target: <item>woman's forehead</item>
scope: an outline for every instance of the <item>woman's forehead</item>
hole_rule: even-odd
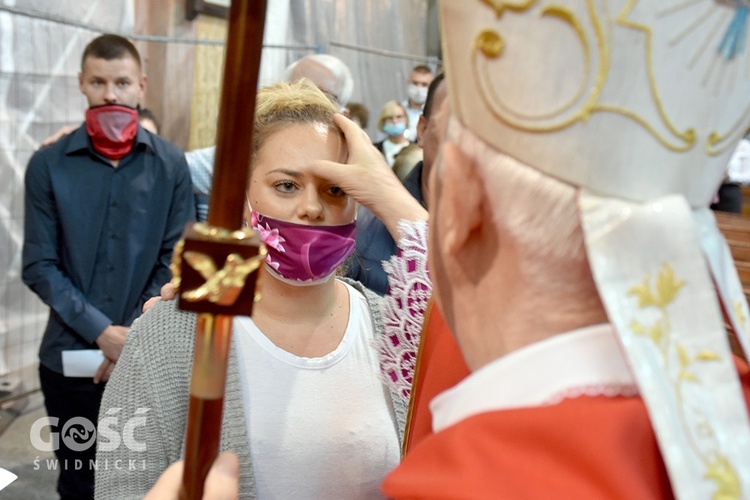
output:
[[[274,131],[265,138],[258,151],[258,156],[253,169],[260,167],[264,170],[270,170],[281,168],[303,171],[315,160],[344,161],[346,157],[346,146],[342,133],[334,126],[319,122],[292,123]]]

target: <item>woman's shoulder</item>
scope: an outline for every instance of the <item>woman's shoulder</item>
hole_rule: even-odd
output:
[[[338,279],[353,289],[364,298],[367,304],[372,320],[374,330],[376,334],[382,333],[383,327],[383,320],[381,310],[383,297],[374,292],[365,286],[360,282],[347,277],[338,277]]]
[[[336,278],[355,290],[364,297],[371,309],[380,307],[380,303],[383,299],[382,297],[365,286],[365,285],[358,281],[347,277],[341,276]]]
[[[181,409],[186,404],[194,351],[196,315],[179,310],[176,300],[158,302],[135,321],[127,335],[124,348],[105,392],[103,407],[116,407],[124,401],[133,401],[140,402],[145,398],[151,398],[152,404],[168,411],[176,405]]]
[[[183,360],[192,362],[192,354],[195,338],[196,314],[179,310],[176,299],[167,301],[161,300],[134,322],[128,334],[126,342],[136,345],[144,361],[160,362],[165,358],[179,362]]]

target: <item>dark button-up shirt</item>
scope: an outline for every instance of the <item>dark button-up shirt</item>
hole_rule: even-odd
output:
[[[398,252],[398,247],[385,225],[366,207],[362,206],[358,209],[355,251],[350,266],[345,275],[360,282],[368,288],[381,295],[388,291],[387,276],[382,266],[382,261],[387,260]],[[422,194],[421,181],[423,164],[420,160],[403,180],[403,184],[412,196],[424,206]]]
[[[173,247],[181,235],[185,225],[194,215],[192,186],[184,155],[178,148],[165,140],[144,130],[139,126],[133,150],[121,160],[116,168],[94,150],[83,126],[51,146],[37,151],[30,160],[25,177],[25,226],[23,256],[23,280],[50,308],[50,315],[40,349],[40,362],[51,370],[62,372],[61,350],[96,348],[94,342],[104,329],[111,324],[129,326],[139,314],[145,300],[159,293],[160,287],[171,279],[169,267]]]

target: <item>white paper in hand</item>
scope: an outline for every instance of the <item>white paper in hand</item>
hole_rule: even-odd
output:
[[[68,350],[62,352],[63,375],[67,377],[82,377],[93,378],[102,362],[105,358],[101,350]]]

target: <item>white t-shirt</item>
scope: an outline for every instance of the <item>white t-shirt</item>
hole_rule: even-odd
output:
[[[400,461],[400,452],[397,426],[390,396],[378,377],[379,367],[373,344],[374,335],[368,303],[361,293],[347,285],[350,301],[349,321],[341,343],[332,353],[318,358],[299,357],[275,346],[248,317],[237,318],[234,329],[246,414],[251,454],[258,498],[298,499],[311,498],[383,498],[378,489],[382,480]]]
[[[401,102],[406,110],[408,117],[409,121],[409,125],[405,133],[405,137],[412,142],[417,142],[417,127],[419,119],[423,112],[423,105],[416,109],[410,107],[408,99]]]

